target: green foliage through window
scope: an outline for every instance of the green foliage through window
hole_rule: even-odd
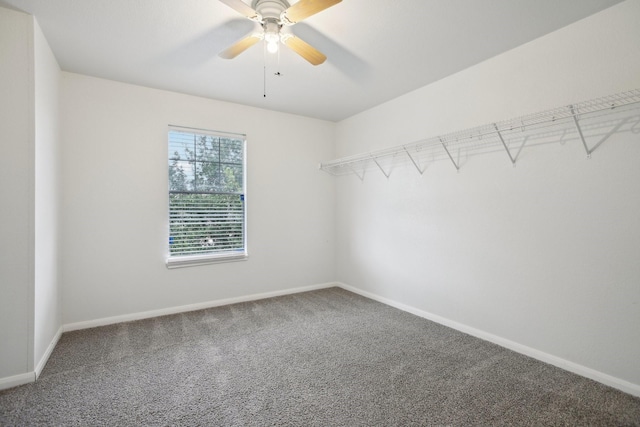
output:
[[[244,138],[218,135],[195,131],[171,129],[169,133],[169,219],[170,227],[169,250],[171,256],[214,254],[232,252],[243,252],[245,244],[244,227],[245,218],[244,177]]]

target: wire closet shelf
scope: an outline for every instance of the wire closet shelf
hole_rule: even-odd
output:
[[[422,174],[426,168],[425,164],[437,160],[448,159],[458,171],[461,165],[460,160],[460,152],[476,154],[499,150],[505,150],[509,159],[514,166],[522,149],[534,132],[537,136],[554,133],[560,133],[562,138],[569,132],[575,133],[575,138],[580,140],[588,158],[598,145],[589,148],[585,136],[584,127],[588,126],[588,119],[600,118],[623,111],[640,108],[640,88],[624,92],[506,120],[433,137],[393,147],[341,158],[320,164],[320,169],[335,176],[355,174],[362,180],[366,169],[373,167],[378,169],[388,178],[390,174],[390,163],[401,156]],[[634,132],[640,132],[640,116],[633,125]]]

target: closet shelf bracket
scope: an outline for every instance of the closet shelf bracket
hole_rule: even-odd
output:
[[[403,146],[403,148],[406,153],[413,164],[418,171],[420,175],[424,175],[423,174],[426,169],[426,167],[423,169],[420,168],[417,162],[411,154],[407,149],[407,148]]]
[[[351,167],[350,166],[351,171],[362,181],[364,181],[364,178],[365,172],[363,168],[362,174],[358,173],[355,168]]]
[[[375,157],[372,156],[371,158],[375,163],[381,171],[384,174],[386,178],[388,178],[390,177],[390,173],[391,172],[387,173],[380,164]]]
[[[516,162],[516,161],[512,155],[496,123],[493,124],[493,125],[495,129],[496,133],[500,140],[504,148],[505,149],[512,164],[515,168]]]
[[[575,126],[580,138],[587,155],[587,158],[590,159],[592,151],[588,148],[587,144],[580,125],[578,119],[578,118],[573,105],[570,105],[569,107]]]
[[[458,172],[459,172],[460,168],[458,164],[455,161],[448,148],[447,149],[447,144],[444,142],[442,138],[440,138],[440,140],[441,144],[449,158]]]

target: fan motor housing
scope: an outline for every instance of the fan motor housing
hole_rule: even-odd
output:
[[[269,18],[277,20],[280,20],[281,15],[284,11],[290,7],[290,6],[287,0],[253,0],[252,6],[265,20]]]

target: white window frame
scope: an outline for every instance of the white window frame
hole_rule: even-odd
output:
[[[242,194],[244,203],[243,220],[243,251],[235,251],[212,253],[202,253],[190,255],[171,255],[170,250],[170,216],[169,197],[171,191],[168,176],[167,180],[167,254],[165,264],[168,269],[227,262],[243,261],[248,259],[247,240],[247,195],[246,191],[247,167],[247,158],[246,149],[247,143],[245,134],[241,134],[173,125],[169,125],[167,132],[167,159],[171,160],[169,149],[169,136],[171,131],[175,131],[191,133],[199,135],[210,135],[216,137],[226,137],[241,138],[243,142],[242,152],[243,156],[242,161]]]

